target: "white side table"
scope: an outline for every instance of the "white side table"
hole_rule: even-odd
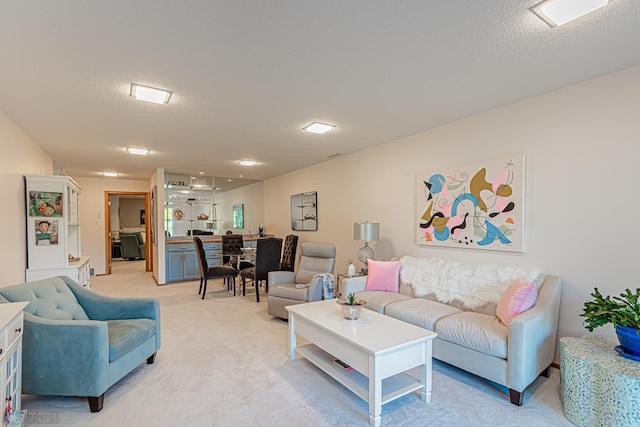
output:
[[[560,367],[561,378],[560,385],[560,398],[563,404],[565,417],[577,426],[601,427],[636,427],[640,425],[640,363],[618,355],[614,348],[619,343],[615,337],[586,335],[580,338],[564,337],[560,339],[561,352]]]

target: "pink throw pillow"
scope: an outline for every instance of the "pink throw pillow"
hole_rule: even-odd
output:
[[[400,261],[380,261],[368,260],[368,273],[366,287],[365,291],[375,291],[398,292],[399,284]]]
[[[527,282],[523,279],[517,279],[510,284],[501,297],[496,309],[496,315],[504,324],[508,326],[510,320],[519,314],[529,309],[535,304],[537,297],[537,290],[535,282]]]

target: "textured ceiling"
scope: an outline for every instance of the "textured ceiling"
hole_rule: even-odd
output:
[[[474,1],[464,0],[290,0],[82,1],[60,0],[18,1],[0,0],[0,108],[50,154],[55,164],[74,176],[95,176],[103,170],[116,170],[128,178],[148,178],[155,168],[233,178],[264,179],[322,162],[337,154],[347,154],[526,98],[640,64],[640,1],[615,0],[608,6],[563,27],[551,28],[528,10],[539,1],[509,0]],[[162,106],[140,102],[128,96],[131,82],[174,90],[170,104]],[[338,125],[335,131],[321,136],[304,133],[300,128],[316,120]],[[125,146],[149,147],[153,153],[146,158],[125,155]],[[253,168],[239,167],[235,162],[246,157],[261,162]]]

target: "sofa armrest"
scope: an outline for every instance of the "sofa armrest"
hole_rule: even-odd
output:
[[[268,273],[268,284],[269,288],[275,285],[280,284],[284,284],[282,283],[289,284],[294,283],[295,276],[295,272],[285,271],[272,271]]]
[[[93,320],[115,320],[126,319],[147,318],[157,320],[159,326],[160,316],[160,309],[158,300],[150,298],[117,298],[102,295],[81,286],[76,283],[67,277],[62,277],[71,290],[89,318]]]
[[[507,386],[517,391],[523,391],[530,383],[534,381],[541,372],[554,362],[560,304],[561,296],[561,280],[558,276],[547,275],[534,306],[529,310],[511,319],[509,323],[508,346],[508,355]]]
[[[341,297],[345,297],[352,293],[363,292],[366,288],[367,276],[354,276],[356,277],[351,277],[341,280],[339,292]]]
[[[109,343],[107,322],[91,320],[55,320],[40,317],[24,312],[23,352],[23,392],[44,395],[98,396],[106,391],[108,387]]]

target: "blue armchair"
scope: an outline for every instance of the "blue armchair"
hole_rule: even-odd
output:
[[[24,311],[22,392],[36,395],[87,396],[91,412],[97,412],[102,409],[106,390],[147,359],[147,364],[152,364],[160,347],[160,317],[159,302],[155,299],[123,299],[104,296],[83,287],[67,277],[61,276],[12,286],[0,288],[0,303],[26,301],[30,302]]]

